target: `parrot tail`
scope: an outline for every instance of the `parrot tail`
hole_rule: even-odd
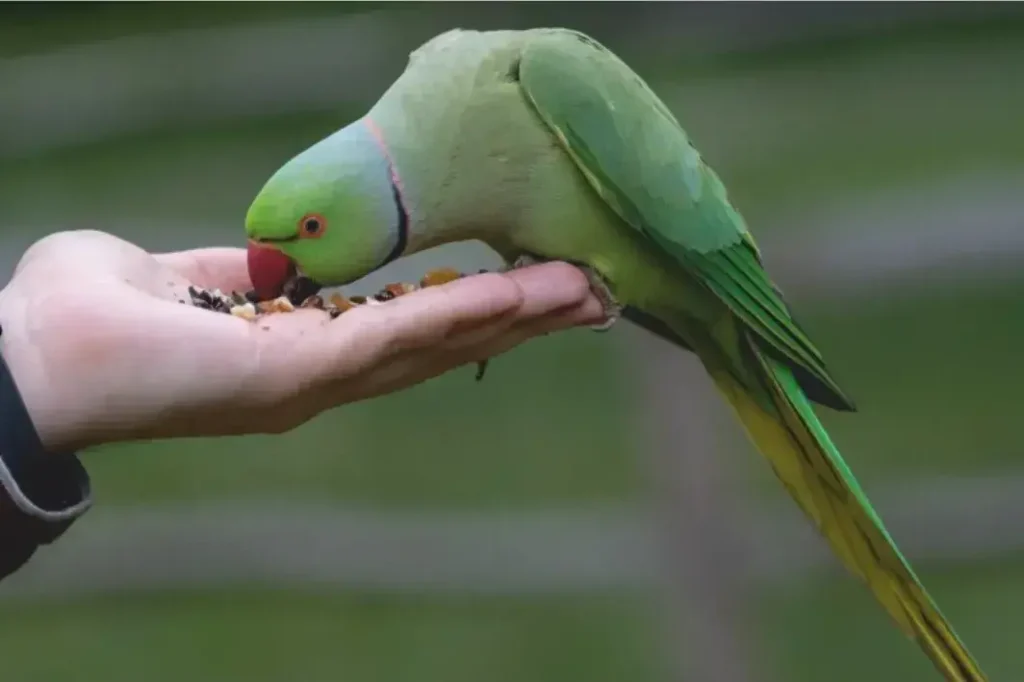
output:
[[[917,643],[950,682],[985,682],[985,675],[938,608],[898,549],[813,411],[791,370],[760,349],[749,335],[740,341],[745,345],[747,378],[756,396],[728,372],[717,369],[710,373],[719,390],[725,395],[757,448],[767,459],[796,502],[812,520],[850,571],[864,580],[891,617]]]

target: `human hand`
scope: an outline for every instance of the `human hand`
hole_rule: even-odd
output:
[[[463,365],[498,355],[535,336],[604,319],[602,309],[581,272],[565,263],[551,263],[500,274],[482,274],[414,292],[376,306],[359,306],[332,320],[326,312],[307,308],[250,321],[178,303],[189,300],[188,285],[226,291],[251,289],[244,249],[214,248],[155,255],[107,233],[75,230],[44,237],[25,252],[9,284],[0,293],[3,354],[44,445],[50,451],[71,451],[105,443],[128,440],[284,432],[333,407],[405,388]]]

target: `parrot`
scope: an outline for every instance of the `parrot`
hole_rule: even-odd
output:
[[[921,648],[947,681],[982,682],[985,675],[904,557],[816,415],[813,404],[841,412],[857,411],[764,267],[761,251],[718,175],[703,158],[673,112],[621,58],[593,38],[571,27],[484,31],[456,28],[435,36],[410,52],[403,71],[363,116],[315,142],[283,163],[257,191],[245,215],[249,276],[258,295],[273,298],[299,273],[323,286],[347,285],[403,257],[450,242],[483,241],[512,268],[547,261],[563,261],[581,269],[605,309],[605,321],[590,326],[602,332],[624,318],[696,357],[778,479],[846,568],[864,583],[898,627]]]

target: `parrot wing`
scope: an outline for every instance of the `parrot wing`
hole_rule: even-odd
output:
[[[854,405],[830,375],[817,348],[793,318],[780,293],[763,269],[759,250],[739,213],[731,206],[722,182],[703,160],[672,113],[635,72],[599,43],[575,31],[564,30],[532,40],[522,52],[519,68],[520,86],[542,119],[557,136],[593,188],[618,215],[699,279],[747,325],[774,355],[789,366],[812,399],[834,409],[854,411]]]

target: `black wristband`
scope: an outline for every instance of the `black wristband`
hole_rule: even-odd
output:
[[[50,544],[64,534],[73,522],[88,510],[92,503],[89,477],[76,455],[47,453],[44,448],[4,358],[0,352],[0,580],[23,567],[41,545]]]

